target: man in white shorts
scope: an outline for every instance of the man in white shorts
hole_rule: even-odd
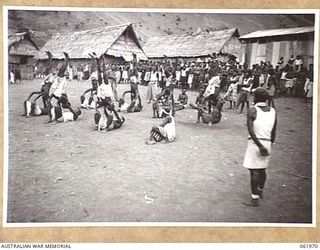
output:
[[[57,76],[51,86],[50,92],[51,92],[49,100],[50,103],[53,97],[58,100],[62,95],[66,93],[65,89],[66,87],[67,82],[66,80],[65,71],[67,70],[68,64],[69,56],[67,53],[63,52],[65,57],[64,63],[61,66],[58,71]]]

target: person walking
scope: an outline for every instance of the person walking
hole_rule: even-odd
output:
[[[251,198],[251,202],[243,204],[250,206],[259,206],[259,199],[263,197],[263,190],[266,180],[266,169],[268,165],[271,152],[271,145],[275,142],[277,121],[275,109],[266,105],[266,101],[270,98],[268,92],[264,88],[258,87],[254,93],[254,106],[249,109],[247,116],[247,126],[249,135],[247,147],[244,158],[243,166],[250,170]]]

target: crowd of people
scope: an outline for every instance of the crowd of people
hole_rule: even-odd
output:
[[[28,102],[33,94],[38,94],[35,101],[42,96],[44,108],[52,108],[51,100],[53,96],[59,101],[59,97],[67,98],[65,87],[67,80],[76,78],[80,81],[85,80],[91,82],[92,86],[80,97],[82,107],[87,109],[102,106],[109,107],[102,113],[107,116],[108,108],[111,113],[118,111],[108,105],[113,100],[118,103],[118,110],[124,112],[140,112],[143,106],[138,86],[142,85],[147,86],[147,103],[152,103],[153,117],[162,117],[168,108],[174,116],[176,111],[189,107],[198,110],[198,116],[196,122],[202,121],[210,125],[219,122],[221,118],[222,107],[225,102],[229,102],[229,108],[241,113],[245,107],[249,110],[250,104],[250,99],[257,88],[262,86],[268,93],[268,106],[275,107],[274,97],[282,96],[287,97],[304,97],[311,101],[313,89],[313,67],[312,63],[306,69],[300,56],[292,56],[289,61],[285,63],[282,56],[275,67],[268,62],[262,62],[255,64],[249,69],[247,65],[240,65],[235,57],[221,54],[214,54],[195,60],[187,60],[177,59],[173,61],[166,58],[161,61],[137,61],[125,62],[117,64],[107,62],[103,57],[99,59],[94,53],[90,54],[92,61],[83,67],[79,66],[77,72],[73,72],[73,68],[67,54],[64,65],[57,70],[53,69],[51,52],[47,52],[48,60],[45,70],[41,73],[45,78],[40,91],[34,92],[27,98]],[[117,92],[117,84],[129,84],[130,89],[121,96]],[[187,91],[198,91],[199,95],[194,103],[188,101]],[[174,100],[173,91],[179,88],[183,89],[178,99]],[[72,114],[77,113],[64,101],[64,105]],[[127,103],[124,98],[126,94],[130,94],[131,102]],[[108,102],[100,102],[104,98],[108,98]],[[101,92],[106,95],[102,99]],[[48,94],[51,88],[52,94]]]
[[[184,88],[192,90],[199,90],[207,87],[213,76],[221,75],[220,90],[225,93],[228,92],[228,99],[234,107],[236,103],[236,94],[240,93],[242,89],[242,85],[248,85],[252,84],[253,89],[259,86],[265,86],[271,96],[298,97],[312,98],[313,69],[313,65],[304,65],[300,56],[292,57],[285,63],[282,56],[276,66],[262,60],[259,64],[255,64],[249,69],[247,65],[240,65],[234,57],[230,57],[225,55],[214,54],[204,58],[191,61],[181,60],[183,59],[157,61],[151,60],[138,62],[135,66],[135,75],[137,84],[142,85],[149,86],[148,95],[148,101],[154,100],[156,90],[173,83],[175,87]],[[129,83],[131,80],[133,66],[131,62],[114,64],[110,63],[106,65],[108,77],[109,76],[115,79],[116,84]],[[94,70],[89,63],[84,66],[68,66],[67,71],[67,78],[72,79],[78,79],[79,81],[88,80]]]
[[[234,107],[238,108],[240,104],[247,103],[245,95],[242,95],[240,100],[238,97],[245,85],[252,92],[250,88],[254,89],[259,86],[264,86],[268,91],[271,97],[269,102],[273,103],[273,97],[281,96],[286,97],[304,97],[310,99],[312,98],[313,78],[313,65],[304,65],[300,56],[292,56],[286,63],[281,56],[276,66],[272,65],[268,62],[261,61],[259,64],[253,64],[250,69],[246,64],[242,65],[233,57],[219,54],[214,54],[203,58],[199,58],[195,60],[187,60],[177,59],[173,61],[165,59],[161,61],[150,60],[138,62],[135,66],[135,80],[138,85],[143,85],[148,86],[148,102],[155,100],[156,94],[163,89],[163,87],[172,84],[179,88],[185,88],[189,90],[195,90],[206,89],[212,77],[220,75],[220,91],[227,94],[226,99]],[[125,62],[123,63],[106,63],[106,67],[107,75],[115,79],[115,84],[130,83],[132,76],[133,62]],[[76,79],[79,81],[90,80],[92,73],[96,71],[94,66],[90,63],[86,64],[76,65],[69,64],[66,70],[66,75],[67,79]],[[36,76],[45,76],[41,73]]]
[[[134,113],[143,111],[143,102],[139,90],[139,86],[147,86],[146,102],[152,106],[153,118],[163,118],[161,125],[152,127],[146,144],[151,145],[161,141],[172,142],[176,139],[175,113],[188,108],[197,109],[197,115],[195,123],[201,122],[211,125],[221,121],[223,104],[229,101],[229,108],[241,113],[247,106],[247,121],[249,134],[251,139],[246,152],[244,166],[250,170],[252,193],[252,200],[251,205],[257,205],[257,200],[262,197],[262,191],[266,176],[265,170],[271,150],[271,145],[275,140],[276,118],[274,97],[304,97],[311,101],[313,84],[313,64],[304,67],[301,57],[292,57],[286,64],[281,57],[275,67],[268,62],[262,62],[253,65],[250,69],[245,65],[240,65],[235,58],[222,55],[213,55],[193,61],[187,61],[180,59],[174,61],[166,60],[159,62],[150,60],[138,62],[135,57],[133,61],[129,63],[116,64],[108,63],[104,56],[99,57],[94,52],[90,53],[91,63],[87,65],[79,81],[86,79],[92,86],[80,96],[81,107],[86,109],[95,108],[94,120],[96,129],[108,131],[121,128],[125,121],[124,113]],[[32,92],[25,102],[25,116],[49,115],[49,122],[60,122],[75,121],[81,115],[81,111],[71,105],[66,92],[67,78],[72,79],[80,75],[70,73],[70,59],[67,52],[63,63],[55,73],[53,69],[51,52],[46,52],[48,56],[46,68],[42,73],[45,77],[42,83],[40,91]],[[128,90],[121,95],[117,92],[117,84],[127,84]],[[199,91],[194,103],[190,101],[187,91]],[[181,91],[176,101],[174,97],[174,91]],[[43,108],[36,102],[41,96],[43,103]],[[255,107],[250,107],[251,99],[254,103]],[[31,97],[36,94],[36,98],[31,102]],[[52,103],[52,99],[57,99],[57,104]],[[130,95],[130,102],[125,96]]]

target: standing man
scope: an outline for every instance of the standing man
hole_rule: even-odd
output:
[[[276,127],[277,121],[275,109],[266,105],[266,102],[269,98],[268,92],[259,86],[254,93],[254,106],[248,110],[247,119],[247,125],[249,134],[249,138],[246,152],[245,154],[243,166],[250,170],[251,198],[251,202],[243,204],[250,206],[259,206],[259,199],[262,198],[262,194],[266,178],[266,168],[267,168],[271,151],[271,145],[274,143],[276,135]]]

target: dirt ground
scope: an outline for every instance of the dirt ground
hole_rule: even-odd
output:
[[[7,221],[12,223],[19,222],[237,222],[272,223],[311,223],[312,219],[312,108],[301,99],[291,98],[279,98],[275,100],[278,114],[278,128],[276,141],[267,173],[267,181],[260,207],[248,207],[242,204],[250,199],[249,171],[241,166],[247,142],[246,115],[228,110],[229,104],[225,104],[221,122],[211,127],[204,124],[194,124],[197,115],[195,110],[187,109],[176,113],[176,122],[177,140],[172,143],[162,143],[154,145],[145,145],[151,126],[159,124],[162,120],[152,119],[151,104],[146,103],[146,87],[139,86],[145,107],[141,113],[124,114],[126,121],[121,129],[109,132],[101,131],[94,131],[93,110],[85,110],[75,123],[47,124],[48,116],[27,118],[23,116],[23,102],[31,91],[40,89],[40,79],[9,86],[9,165]],[[87,82],[80,83],[75,80],[68,83],[67,92],[73,106],[79,106],[79,98],[83,91],[90,86]],[[118,92],[122,94],[130,86],[118,85]],[[195,102],[196,92],[188,92],[190,102]],[[181,90],[175,90],[175,96],[179,94]]]

